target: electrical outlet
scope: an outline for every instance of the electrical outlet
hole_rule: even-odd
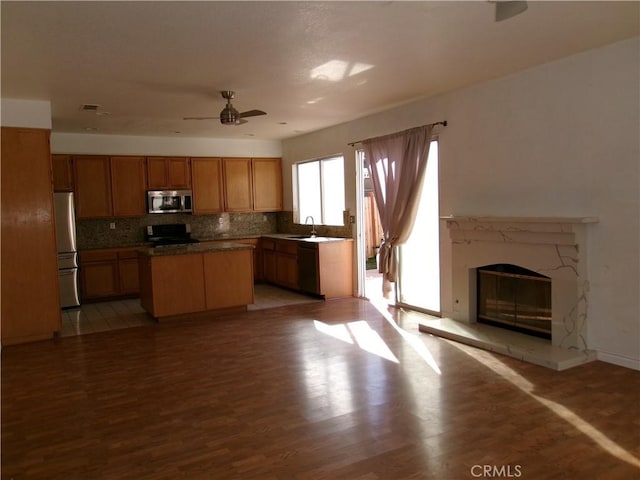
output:
[[[116,224],[115,222],[111,222],[109,225],[110,230],[115,230],[116,228]]]

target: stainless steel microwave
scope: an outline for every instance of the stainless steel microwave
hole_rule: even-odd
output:
[[[147,192],[147,205],[148,213],[192,213],[192,190],[153,190]]]

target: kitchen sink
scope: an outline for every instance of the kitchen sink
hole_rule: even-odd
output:
[[[292,236],[288,236],[288,238],[295,239],[303,239],[316,238],[309,235],[294,235]]]

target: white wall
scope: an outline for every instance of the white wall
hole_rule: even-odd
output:
[[[52,133],[51,138],[52,153],[124,155],[195,156],[259,157],[281,157],[282,149],[280,141],[244,139],[239,140],[235,139],[186,138],[88,134]]]
[[[447,120],[450,126],[440,129],[441,213],[503,216],[599,216],[600,222],[591,228],[588,245],[590,288],[588,343],[606,361],[640,369],[640,210],[639,206],[640,188],[640,39],[636,37],[496,80],[410,104],[332,128],[283,141],[283,166],[285,177],[285,208],[291,207],[290,166],[295,161],[343,152],[346,160],[347,207],[355,211],[355,167],[353,150],[346,143],[436,121]],[[442,282],[449,282],[450,253],[447,248],[447,230],[442,230]],[[442,298],[444,311],[452,298]]]
[[[47,129],[51,130],[51,106],[49,101],[27,100],[8,99],[2,98],[0,104],[0,122],[2,126],[21,127]]]

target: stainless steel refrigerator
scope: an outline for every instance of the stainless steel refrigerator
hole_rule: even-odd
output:
[[[75,215],[73,193],[69,192],[55,192],[54,196],[56,231],[56,236],[58,256],[58,266],[61,308],[75,307],[80,305],[78,284],[78,257],[76,243],[76,236]]]

